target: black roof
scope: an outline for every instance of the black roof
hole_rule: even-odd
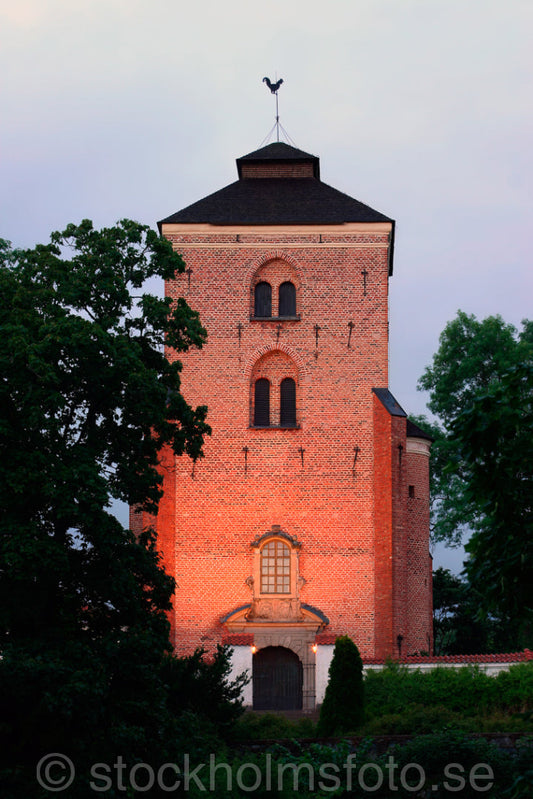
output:
[[[319,158],[278,141],[236,160],[240,177],[244,164],[312,163],[314,177],[301,177],[243,178],[167,217],[158,223],[160,230],[163,223],[208,223],[218,225],[275,225],[304,224],[340,224],[348,222],[393,222],[390,218],[319,180]]]
[[[407,415],[403,409],[396,400],[388,388],[373,388],[372,391],[378,398],[389,413],[389,414],[393,416],[406,417]]]
[[[301,161],[319,161],[318,157],[283,142],[274,142],[237,159],[237,164],[241,161],[252,161],[256,162],[260,161],[285,160],[294,161],[299,159]]]
[[[314,178],[256,178],[240,180],[171,215],[158,223],[208,223],[218,225],[233,225],[341,224],[347,222],[387,222],[393,220]]]
[[[408,417],[407,421],[406,432],[407,437],[419,438],[428,440],[433,442],[434,438],[423,430],[411,420]]]

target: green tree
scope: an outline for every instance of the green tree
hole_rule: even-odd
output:
[[[459,311],[457,318],[448,324],[441,335],[439,350],[419,381],[419,387],[430,392],[429,409],[438,416],[442,426],[433,426],[435,441],[432,459],[432,481],[435,492],[433,511],[433,538],[455,545],[468,533],[466,573],[470,586],[479,596],[478,616],[500,619],[512,634],[515,645],[529,641],[532,575],[531,478],[533,423],[531,411],[533,356],[533,323],[525,320],[519,332],[499,317],[489,317],[482,322]]]
[[[461,455],[461,444],[453,430],[454,422],[461,412],[471,406],[475,398],[499,383],[503,375],[514,366],[524,362],[533,363],[533,322],[525,320],[519,332],[499,316],[491,316],[479,322],[475,316],[459,311],[456,318],[447,324],[440,337],[439,349],[419,380],[418,389],[430,392],[428,407],[438,420],[430,423],[423,417],[415,417],[415,422],[434,437],[431,456],[432,538],[456,547],[484,515],[484,509],[473,493],[469,491],[472,464]]]
[[[464,603],[466,590],[465,582],[458,576],[451,573],[448,569],[439,568],[433,572],[433,617],[434,651],[436,655],[451,654],[457,638],[457,617]]]
[[[329,669],[329,679],[321,709],[317,730],[319,735],[329,736],[338,735],[355,730],[362,722],[364,718],[364,697],[363,666],[359,651],[355,644],[347,635],[336,638],[333,656]]]
[[[169,752],[169,741],[177,736],[168,676],[170,644],[166,612],[170,607],[174,581],[162,570],[153,530],[136,538],[109,512],[112,500],[121,500],[155,512],[162,491],[157,455],[163,445],[194,459],[201,457],[203,437],[209,432],[205,407],[191,408],[180,393],[181,362],[165,358],[164,345],[179,353],[202,345],[206,335],[197,315],[181,298],[174,304],[142,290],[147,278],[170,278],[185,266],[170,244],[146,227],[127,220],[98,232],[88,220],[52,234],[50,244],[14,251],[3,241],[0,247],[0,366],[2,378],[0,385],[0,734],[5,794],[38,796],[34,764],[49,751],[68,753],[85,774],[89,762],[111,762],[115,755],[154,762]],[[225,681],[219,672],[227,655],[220,655],[217,665],[219,685]],[[82,782],[77,781],[71,796],[84,796]]]
[[[472,654],[511,651],[517,644],[508,618],[492,613],[479,618],[477,613],[483,602],[483,596],[465,577],[456,575],[441,567],[433,572],[433,609],[434,651],[436,655]]]
[[[461,444],[461,456],[470,474],[466,497],[481,509],[466,547],[468,555],[465,567],[469,580],[483,591],[485,613],[503,613],[507,616],[522,645],[531,645],[533,614],[533,365],[532,360],[513,366],[485,391],[474,399],[471,405],[458,415],[452,425],[452,433]]]

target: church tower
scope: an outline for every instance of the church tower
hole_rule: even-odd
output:
[[[195,463],[163,453],[164,494],[156,524],[165,566],[177,582],[172,615],[173,640],[178,654],[227,641],[233,646],[234,669],[254,672],[246,701],[256,708],[313,708],[322,699],[335,637],[348,633],[367,660],[431,650],[431,566],[429,552],[428,437],[409,420],[388,389],[388,282],[393,270],[394,220],[321,182],[319,158],[278,141],[237,159],[238,181],[159,222],[160,231],[184,258],[188,270],[167,283],[166,293],[173,298],[184,296],[209,332],[206,346],[183,356],[183,394],[189,403],[207,405],[212,434],[205,442],[205,458]]]

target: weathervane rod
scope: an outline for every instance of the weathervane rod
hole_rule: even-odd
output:
[[[281,141],[280,136],[282,133],[285,137],[285,138],[292,146],[296,146],[294,142],[289,135],[280,122],[279,119],[278,91],[283,81],[282,77],[273,84],[268,77],[265,77],[261,80],[266,83],[272,94],[274,94],[276,99],[276,111],[275,122],[271,129],[261,144],[262,147],[264,143],[269,141],[272,134],[276,129],[276,139],[278,143]]]

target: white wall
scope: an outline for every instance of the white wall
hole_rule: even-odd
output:
[[[334,645],[324,645],[318,647],[316,655],[316,701],[317,705],[321,704],[323,701],[328,681],[328,673],[330,664],[333,656]],[[418,670],[425,672],[438,668],[463,668],[469,665],[477,665],[481,671],[483,671],[490,676],[495,676],[501,671],[508,670],[513,663],[505,662],[490,662],[474,664],[464,663],[434,663],[401,664],[411,670]],[[370,671],[380,671],[386,667],[381,664],[368,664],[363,666],[363,673]]]
[[[229,681],[235,680],[237,676],[243,672],[247,672],[250,679],[247,685],[244,687],[242,695],[245,706],[252,706],[253,702],[252,673],[252,652],[250,646],[233,646],[231,656],[231,671],[228,677]]]
[[[243,690],[243,700],[245,705],[251,707],[253,703],[252,670],[252,661],[253,655],[249,646],[233,646],[232,651],[231,662],[232,668],[228,680],[234,680],[241,672],[247,672],[250,680]],[[334,650],[334,645],[323,645],[318,647],[316,654],[316,704],[320,705],[323,701],[328,681],[328,673]],[[460,668],[471,664],[451,663],[422,663],[406,665],[409,670],[419,669],[422,673],[438,667],[449,668]],[[512,663],[505,662],[477,663],[481,670],[492,676],[503,670],[508,670]],[[381,670],[386,667],[381,664],[368,664],[363,667],[364,672]]]
[[[318,646],[316,656],[316,703],[320,705],[323,701],[328,680],[329,667],[333,656],[334,645],[321,645],[323,646]]]
[[[440,662],[411,664],[402,664],[402,667],[407,667],[408,670],[418,670],[425,672],[438,668],[452,668],[457,669],[464,668],[468,666],[476,666],[482,671],[490,676],[494,676],[500,672],[509,670],[510,666],[515,665],[518,661],[514,663],[508,662],[464,663],[444,663]],[[363,667],[363,671],[380,671],[386,667],[381,664],[369,664]]]

